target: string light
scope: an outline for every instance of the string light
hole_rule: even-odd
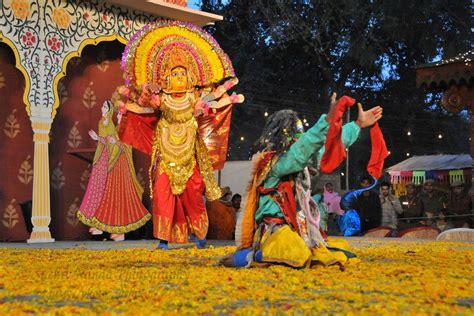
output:
[[[441,60],[432,64],[434,66],[438,66],[451,63],[462,62],[466,63],[466,66],[470,61],[471,63],[471,59],[474,54],[474,50],[471,50],[464,53],[462,53],[454,57],[449,59]]]
[[[241,141],[244,141],[244,137],[242,135],[240,138]]]
[[[269,115],[267,111],[265,111],[264,116],[267,117],[269,116],[267,115]]]
[[[407,158],[409,155],[410,157],[410,153],[406,153]]]
[[[444,138],[443,137],[442,134],[439,134],[438,137],[440,139]]]
[[[341,176],[345,176],[344,172],[341,172]]]
[[[391,151],[388,151],[388,155],[392,154],[391,153]]]
[[[411,131],[408,131],[407,134],[409,136],[411,136]]]

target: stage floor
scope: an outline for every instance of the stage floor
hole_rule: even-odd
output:
[[[72,249],[76,248],[80,249],[99,250],[128,249],[147,249],[152,250],[156,248],[158,244],[158,240],[126,240],[121,242],[107,241],[57,241],[50,243],[34,243],[30,244],[25,242],[0,242],[0,249]],[[404,239],[396,238],[378,238],[356,237],[344,238],[350,241],[352,247],[356,248],[360,248],[389,245],[393,243],[400,244],[415,242],[422,243],[431,243],[436,242],[432,240],[408,238]],[[217,247],[234,246],[235,244],[233,240],[208,240],[207,245],[211,247]],[[169,244],[170,249],[192,248],[196,245],[191,242],[184,244]],[[341,237],[331,237],[334,238],[343,238]]]
[[[217,264],[223,256],[236,250],[231,241],[210,241],[207,249],[197,249],[194,244],[172,245],[169,251],[156,250],[157,240],[114,242],[58,242],[46,244],[0,243],[0,315],[45,314],[94,314],[175,315],[214,314],[278,315],[287,313],[301,315],[311,314],[416,315],[474,315],[474,243],[421,240],[362,238],[348,238],[349,245],[360,261],[342,268],[337,266],[316,266],[310,269],[296,269],[276,265],[265,268],[239,269],[222,267]]]

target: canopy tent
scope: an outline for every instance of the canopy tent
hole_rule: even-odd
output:
[[[472,167],[472,157],[468,154],[464,154],[460,155],[434,155],[418,156],[414,156],[388,168],[387,171],[388,173],[399,171],[419,171],[442,170],[465,169]]]
[[[389,174],[397,197],[405,192],[405,183],[412,182],[418,185],[422,184],[428,179],[434,179],[438,185],[442,187],[448,187],[450,183],[457,181],[461,181],[470,186],[471,181],[472,157],[466,153],[459,155],[436,155],[414,156],[390,167],[386,170]]]

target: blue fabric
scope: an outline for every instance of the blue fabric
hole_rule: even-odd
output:
[[[253,250],[249,248],[250,249],[245,249],[236,251],[234,254],[234,266],[237,267],[243,267],[247,266],[248,262],[247,259],[247,255]]]
[[[158,249],[167,250],[169,249],[168,245],[168,241],[162,240],[160,240],[158,247]]]
[[[255,261],[259,263],[261,263],[263,260],[263,255],[261,250],[257,250],[259,251],[256,251],[255,256]]]
[[[372,189],[376,187],[379,181],[372,176],[373,182],[369,187],[359,189],[346,192],[342,197],[340,203],[340,205],[341,209],[345,211],[350,210],[356,207],[357,199],[363,192],[372,190]]]
[[[197,247],[197,248],[202,249],[206,247],[206,239],[199,240],[197,239],[195,240]]]
[[[357,212],[353,209],[346,211],[344,215],[343,216],[339,216],[338,221],[339,226],[340,230],[344,235],[345,236],[355,236],[360,234],[361,230],[361,225],[360,218]]]

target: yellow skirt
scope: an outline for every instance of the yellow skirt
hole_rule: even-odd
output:
[[[345,240],[339,239],[328,239],[328,245],[329,249],[322,245],[310,249],[301,237],[286,224],[273,233],[266,231],[261,240],[260,244],[260,248],[262,252],[262,261],[266,263],[276,263],[285,264],[297,268],[308,267],[313,264],[319,263],[325,265],[355,263],[359,260],[356,258],[349,258],[344,251],[348,251],[349,245]]]

